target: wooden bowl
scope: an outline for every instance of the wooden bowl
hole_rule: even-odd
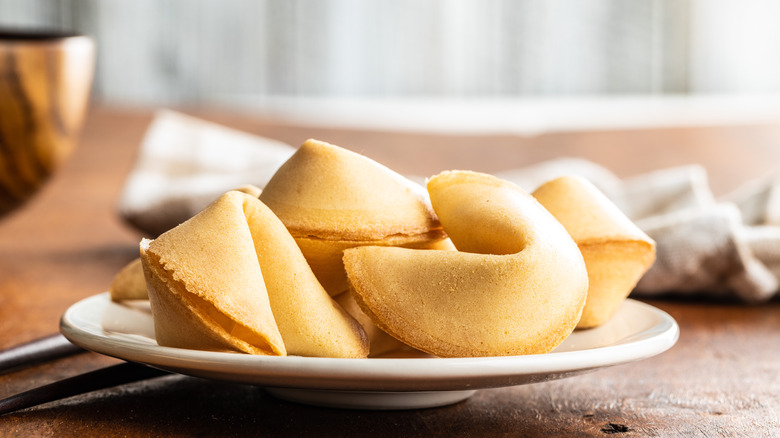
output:
[[[75,147],[88,104],[94,69],[95,47],[91,37],[53,32],[13,31],[0,29],[0,216],[20,206],[37,192]]]

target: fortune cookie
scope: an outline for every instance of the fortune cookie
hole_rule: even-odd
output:
[[[192,218],[151,241],[146,240],[141,243],[141,256],[155,324],[155,334],[160,345],[197,349],[231,349],[254,354],[341,357],[366,357],[368,346],[362,327],[331,299],[315,278],[289,232],[267,207],[255,197],[235,191],[227,193]]]
[[[459,251],[435,251],[391,247],[365,246],[347,249],[344,255],[344,263],[354,298],[363,311],[383,330],[412,347],[442,357],[494,356],[545,353],[559,345],[572,331],[579,320],[586,298],[588,279],[583,258],[575,243],[560,223],[532,197],[513,184],[486,174],[462,171],[448,171],[434,177],[427,183],[431,201],[439,220]]]
[[[136,258],[120,270],[111,283],[109,290],[111,300],[117,302],[127,300],[147,300],[148,296],[143,271],[141,260],[140,258]]]
[[[565,176],[547,182],[534,191],[533,195],[567,230],[577,244],[583,256],[588,271],[589,285],[587,300],[577,328],[589,328],[601,325],[611,317],[655,260],[655,242],[635,225],[626,215],[592,184],[584,178],[573,176]]]
[[[368,245],[452,249],[431,207],[427,194],[422,187],[369,158],[336,146],[316,140],[308,140],[278,170],[265,187],[259,197],[283,222],[296,241],[319,281],[331,295],[335,296],[347,290],[347,282],[342,260],[343,251],[351,247]]]
[[[387,357],[392,355],[401,357],[414,355],[415,351],[414,349],[388,334],[375,325],[370,317],[364,313],[356,302],[353,294],[346,292],[334,297],[334,298],[344,310],[359,322],[363,328],[369,341],[370,348],[368,357]]]

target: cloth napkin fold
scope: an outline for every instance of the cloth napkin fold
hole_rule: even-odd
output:
[[[119,203],[119,213],[122,218],[152,238],[175,226],[197,213],[224,192],[247,185],[252,185],[262,188],[279,167],[295,152],[294,148],[276,140],[255,136],[169,110],[161,110],[156,113],[143,139],[137,160],[124,186]]]
[[[621,180],[608,169],[586,160],[577,158],[560,158],[520,169],[498,172],[496,176],[512,181],[528,191],[555,177],[570,174],[580,175],[590,180],[611,199],[657,243],[657,261],[639,283],[632,294],[636,296],[685,295],[735,297],[750,304],[765,301],[776,295],[780,287],[780,176],[753,180],[722,199],[716,199],[709,187],[705,169],[697,165],[692,165],[663,169]],[[295,149],[277,141],[244,133],[168,110],[157,113],[143,141],[138,159],[127,180],[119,202],[119,215],[151,238],[187,219],[226,191],[250,184],[262,188],[281,164],[288,159]]]

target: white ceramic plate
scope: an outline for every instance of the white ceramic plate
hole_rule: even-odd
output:
[[[65,336],[75,344],[96,352],[174,372],[195,376],[264,386],[271,394],[287,400],[323,406],[366,409],[406,409],[447,405],[466,399],[478,389],[526,384],[553,380],[643,359],[659,354],[673,346],[679,335],[678,325],[668,314],[652,306],[628,299],[609,322],[596,329],[576,331],[551,353],[542,355],[470,358],[386,358],[352,359],[256,356],[237,353],[191,350],[157,346],[154,339],[152,318],[147,303],[121,305],[111,302],[107,292],[84,299],[66,310],[61,321],[61,329]]]

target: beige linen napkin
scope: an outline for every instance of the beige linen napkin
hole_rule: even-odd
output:
[[[126,182],[119,203],[119,211],[122,218],[152,238],[189,218],[226,191],[250,184],[262,188],[281,164],[291,156],[295,149],[288,145],[275,140],[251,135],[169,110],[162,110],[157,112],[143,140],[137,161]]]
[[[640,281],[633,293],[636,296],[654,296],[668,294],[685,295],[704,294],[716,296],[735,296],[746,302],[760,302],[772,298],[780,287],[780,227],[771,223],[771,218],[780,218],[780,199],[777,179],[767,179],[750,183],[722,200],[716,200],[709,187],[706,172],[701,166],[693,165],[663,169],[640,175],[615,183],[616,178],[608,170],[591,163],[587,166],[568,160],[555,160],[501,175],[510,179],[515,175],[526,175],[525,179],[513,179],[522,187],[531,190],[551,176],[572,173],[588,178],[599,178],[594,182],[608,196],[657,243],[657,261]],[[535,173],[541,168],[555,168],[555,174],[542,173],[543,178],[533,180],[526,177]]]
[[[603,167],[586,160],[575,158],[563,158],[495,174],[531,191],[547,180],[566,174],[578,174],[590,180],[657,242],[657,261],[632,293],[640,296],[685,295],[734,296],[746,302],[761,302],[773,297],[780,287],[780,178],[770,177],[753,181],[723,199],[715,199],[708,185],[706,172],[701,166],[694,165],[663,169],[622,180]],[[157,114],[144,139],[138,160],[126,183],[119,205],[120,216],[150,236],[154,236],[189,218],[225,191],[249,184],[263,188],[277,168],[295,151],[292,147],[273,140],[250,135],[170,111],[162,111]]]

